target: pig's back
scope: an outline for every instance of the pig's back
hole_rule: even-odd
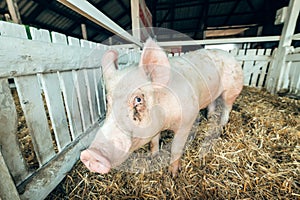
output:
[[[202,108],[206,107],[209,103],[215,100],[224,90],[224,81],[223,83],[224,70],[228,70],[228,66],[224,62],[235,62],[234,58],[230,56],[226,57],[227,52],[219,50],[208,50],[203,49],[191,52],[179,57],[174,57],[169,60],[173,69],[173,78],[177,81],[173,81],[172,84],[175,84],[175,87],[180,84],[184,84],[188,83],[193,90],[196,95],[198,99],[199,107]],[[183,76],[180,78],[176,78],[176,76]],[[224,56],[227,60],[224,61]],[[182,81],[185,82],[187,83],[182,83]]]

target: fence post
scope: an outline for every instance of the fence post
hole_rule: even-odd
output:
[[[0,149],[0,199],[5,200],[9,200],[11,199],[18,200],[20,199],[16,188],[11,176],[10,175],[8,169],[6,165]]]
[[[297,20],[299,15],[300,7],[300,1],[298,0],[290,0],[289,6],[288,7],[287,14],[283,28],[280,41],[276,52],[274,55],[273,60],[270,67],[270,73],[269,77],[267,81],[267,90],[273,94],[281,89],[283,85],[283,78],[285,77],[284,74],[289,72],[286,69],[286,67],[285,58],[288,53],[290,48],[287,48],[291,45],[296,25]]]

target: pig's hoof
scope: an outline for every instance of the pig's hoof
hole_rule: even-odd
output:
[[[169,169],[169,173],[171,173],[173,178],[176,178],[178,174],[178,173],[181,169],[181,163],[179,158],[178,160],[177,160],[170,164]]]

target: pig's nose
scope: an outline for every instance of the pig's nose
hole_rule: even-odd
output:
[[[102,174],[105,174],[109,172],[111,167],[111,165],[107,158],[104,157],[99,151],[92,149],[87,149],[83,151],[82,150],[80,158],[81,160],[90,171],[95,172]]]

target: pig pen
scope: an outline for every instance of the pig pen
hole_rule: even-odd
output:
[[[200,154],[203,140],[208,128],[206,118],[202,115],[200,125],[195,124],[196,137],[190,141],[182,158],[183,164],[182,169],[177,178],[173,179],[165,167],[149,173],[138,172],[132,173],[119,170],[112,170],[108,175],[102,175],[91,172],[79,161],[57,187],[46,199],[54,199],[229,199],[233,198],[244,199],[300,199],[300,100],[284,97],[275,96],[265,91],[245,86],[241,94],[235,103],[229,121],[220,137],[206,155],[201,158]],[[144,162],[145,169],[151,167],[146,161],[131,158],[122,165],[130,165],[134,167],[135,162]],[[165,132],[161,140],[162,144],[170,143],[172,134]],[[138,152],[150,151],[147,145]]]
[[[100,58],[109,47],[51,32],[0,21],[0,45],[7,47],[0,54],[6,56],[0,63],[0,100],[5,103],[0,104],[1,141],[0,156],[0,196],[4,199],[43,199],[48,195],[47,199],[147,199],[228,198],[299,198],[299,100],[271,95],[263,89],[268,76],[268,68],[273,56],[271,50],[242,50],[232,52],[243,64],[245,84],[253,87],[245,87],[237,101],[230,116],[230,121],[225,127],[221,136],[203,158],[201,155],[204,136],[208,131],[207,120],[200,114],[201,123],[194,126],[193,130],[196,134],[195,139],[190,139],[183,157],[183,167],[177,179],[172,179],[167,170],[168,157],[156,157],[155,169],[150,173],[143,173],[153,166],[146,160],[138,160],[133,156],[118,169],[104,176],[88,172],[78,160],[80,151],[88,145],[104,117],[105,97],[101,83]],[[287,56],[286,60],[291,66],[287,77],[291,82],[291,92],[298,94],[297,82],[299,78],[299,49]],[[119,50],[128,56],[119,62],[125,67],[138,61],[137,51]],[[165,152],[172,138],[172,133],[165,131],[161,143]],[[142,154],[149,151],[146,146],[135,153]],[[134,173],[123,171],[129,166],[135,169]],[[29,46],[33,51],[28,51]]]

